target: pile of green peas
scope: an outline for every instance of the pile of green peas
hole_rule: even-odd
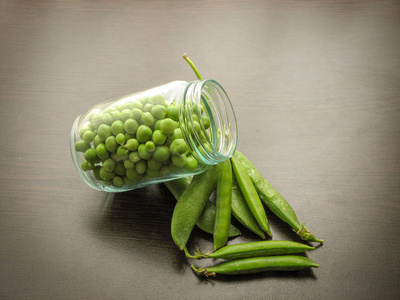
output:
[[[88,121],[78,129],[80,140],[75,143],[75,151],[84,153],[84,161],[80,164],[83,171],[91,172],[98,181],[107,186],[111,185],[115,187],[132,186],[147,180],[166,176],[171,173],[191,173],[199,168],[199,162],[191,153],[182,133],[179,123],[179,108],[176,101],[168,101],[162,93],[128,101],[121,101],[111,105],[103,110],[94,111],[88,116]],[[207,115],[195,114],[193,118],[193,130],[197,131],[204,141],[207,141],[206,135],[210,126],[210,120]]]

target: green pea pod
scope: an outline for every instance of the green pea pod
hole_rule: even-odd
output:
[[[171,234],[174,241],[180,250],[184,250],[193,228],[202,213],[207,202],[211,194],[216,188],[218,172],[218,166],[210,166],[202,173],[194,176],[192,181],[188,187],[183,193],[179,200],[176,204],[173,213],[171,223]]]
[[[311,267],[317,268],[320,266],[307,257],[299,256],[293,256],[285,255],[283,256],[277,256],[255,257],[236,260],[232,260],[221,263],[217,265],[206,268],[196,268],[192,265],[193,271],[199,275],[210,276],[214,276],[217,274],[236,275],[241,274],[245,274],[269,271],[288,271],[299,270]]]
[[[222,248],[214,252],[206,254],[199,253],[195,253],[195,255],[187,255],[188,257],[197,259],[206,258],[210,258],[229,259],[229,260],[246,258],[251,257],[257,257],[277,255],[291,254],[300,253],[310,250],[314,250],[316,248],[311,246],[295,242],[290,241],[278,240],[269,240],[267,241],[260,241],[229,245]]]
[[[305,226],[303,222],[301,225],[293,209],[280,193],[269,183],[255,167],[252,162],[248,159],[240,152],[236,150],[234,157],[241,162],[252,181],[263,202],[267,205],[270,210],[282,220],[291,226],[294,231],[304,240],[311,242],[318,242],[322,243],[323,239],[317,239]]]
[[[232,215],[243,225],[251,231],[260,237],[260,238],[265,239],[265,234],[259,226],[248,207],[241,191],[237,183],[237,182],[235,177],[233,173],[232,196],[231,202],[232,208]]]
[[[241,191],[251,212],[259,225],[268,235],[272,237],[272,235],[264,208],[259,196],[249,176],[243,166],[240,162],[236,157],[232,156],[231,160],[232,162],[234,173]]]
[[[196,226],[206,233],[213,234],[214,230],[215,217],[216,211],[215,205],[209,200],[208,200],[201,215],[197,221]],[[178,202],[183,193],[188,187],[192,180],[191,176],[170,181],[164,183],[165,185],[175,198]],[[241,234],[241,233],[236,227],[231,224],[229,227],[229,237],[235,237]]]
[[[232,189],[232,168],[231,163],[229,159],[228,159],[221,163],[220,164],[220,168],[218,176],[217,190],[216,203],[216,214],[214,232],[213,236],[214,244],[214,251],[224,246],[228,240],[229,226],[231,222],[231,211]]]

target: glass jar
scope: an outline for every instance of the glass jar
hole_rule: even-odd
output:
[[[227,94],[217,81],[210,80],[177,81],[96,105],[76,118],[72,127],[70,141],[72,159],[81,178],[94,189],[111,192],[122,192],[153,184],[201,173],[210,165],[214,165],[231,157],[237,146],[237,126],[234,110]]]

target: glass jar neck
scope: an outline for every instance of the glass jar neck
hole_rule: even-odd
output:
[[[235,114],[231,103],[228,96],[223,88],[214,80],[209,79],[193,81],[188,83],[181,96],[179,117],[181,125],[182,134],[192,153],[197,159],[209,165],[213,165],[223,161],[231,157],[236,149],[237,143],[237,126]]]

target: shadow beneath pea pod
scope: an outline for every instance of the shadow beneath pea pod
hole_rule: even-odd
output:
[[[175,199],[164,185],[159,184],[121,193],[109,193],[107,197],[93,214],[89,225],[95,237],[121,251],[131,253],[134,259],[141,258],[147,261],[155,261],[163,263],[169,268],[174,268],[178,271],[186,270],[187,266],[187,261],[184,253],[177,248],[172,239],[170,231],[170,224],[173,211],[176,202]],[[168,261],[162,258],[168,256]]]

